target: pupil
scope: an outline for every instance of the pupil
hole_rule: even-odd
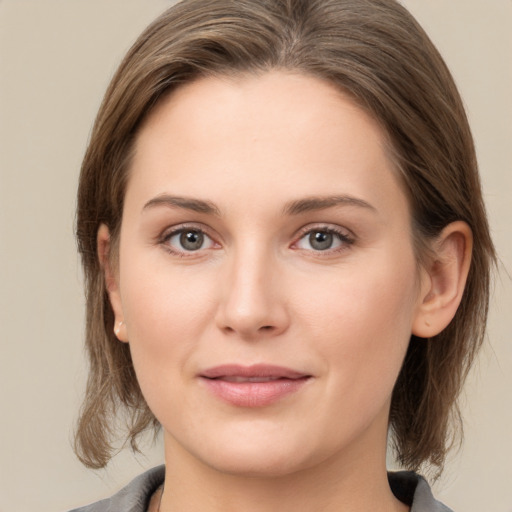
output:
[[[315,232],[310,234],[310,243],[313,248],[317,250],[325,250],[329,249],[332,245],[333,241],[333,234],[326,232]]]
[[[201,248],[203,244],[204,238],[203,234],[199,232],[195,231],[190,231],[184,232],[180,235],[180,242],[183,248],[193,251]]]

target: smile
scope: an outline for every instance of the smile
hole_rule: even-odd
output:
[[[225,365],[209,369],[200,374],[200,378],[210,392],[216,397],[233,406],[242,407],[263,407],[274,403],[302,389],[307,382],[311,379],[310,375],[286,368],[269,365],[242,366],[238,365]]]
[[[222,379],[227,382],[235,382],[239,383],[244,382],[269,382],[281,379],[281,377],[251,377],[231,376],[227,376]]]

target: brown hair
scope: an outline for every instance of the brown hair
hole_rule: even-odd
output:
[[[465,292],[455,318],[441,334],[427,341],[412,337],[405,361],[394,390],[389,423],[398,459],[406,468],[415,469],[427,462],[441,470],[460,418],[456,401],[473,359],[483,340],[488,307],[491,269],[495,257],[482,198],[473,142],[462,102],[447,67],[426,34],[408,12],[395,0],[185,0],[165,12],[144,31],[123,60],[107,91],[97,117],[81,170],[77,215],[77,236],[85,273],[87,304],[86,348],[91,362],[87,390],[77,429],[75,448],[80,459],[89,467],[102,468],[112,456],[117,413],[124,412],[131,446],[136,450],[138,435],[149,427],[159,428],[141,393],[130,357],[129,345],[117,341],[112,331],[114,320],[97,254],[96,237],[100,222],[108,225],[114,245],[119,233],[132,147],[141,123],[165,94],[201,76],[285,69],[300,72],[326,80],[348,93],[382,125],[390,140],[394,157],[410,200],[416,241],[424,246],[453,220],[467,221],[474,235],[474,250]]]

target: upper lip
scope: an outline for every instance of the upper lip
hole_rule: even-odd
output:
[[[230,377],[257,378],[273,378],[277,379],[281,378],[294,379],[298,379],[311,376],[309,374],[285,367],[265,364],[258,364],[246,366],[237,364],[226,364],[217,366],[201,371],[200,376],[205,378],[214,379]]]

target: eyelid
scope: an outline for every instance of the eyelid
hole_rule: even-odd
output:
[[[211,233],[213,230],[203,224],[194,222],[186,222],[171,226],[163,230],[155,242],[160,245],[167,251],[175,255],[183,257],[196,257],[208,250],[221,248],[221,244],[217,240],[219,235]],[[356,237],[350,229],[333,224],[319,223],[314,224],[309,224],[301,228],[294,237],[292,242],[290,248],[298,250],[303,250],[321,256],[322,254],[326,256],[346,250],[356,241]],[[187,230],[196,231],[201,233],[212,241],[213,246],[195,251],[180,250],[173,247],[168,243],[169,239]],[[307,249],[303,249],[296,246],[305,236],[315,231],[331,233],[339,237],[343,246],[332,249],[321,250]]]
[[[299,238],[312,231],[324,231],[331,232],[339,234],[348,238],[355,238],[355,234],[349,229],[343,226],[335,225],[337,224],[325,223],[320,222],[318,223],[311,223],[306,225],[299,229],[295,238]]]
[[[310,224],[301,228],[295,237],[291,247],[296,246],[305,236],[310,234],[313,232],[325,232],[334,234],[339,237],[342,243],[342,246],[334,249],[327,249],[323,251],[311,249],[303,249],[295,247],[298,250],[302,250],[314,253],[317,255],[326,255],[347,250],[356,240],[355,234],[347,228],[331,224],[327,224]]]
[[[205,251],[210,249],[214,249],[220,246],[212,232],[208,227],[198,223],[190,222],[180,223],[166,228],[157,238],[157,243],[163,247],[167,251],[174,255],[182,257],[189,257],[198,256]],[[187,230],[200,232],[211,240],[214,246],[204,249],[199,249],[195,251],[180,250],[171,246],[168,242],[171,238]]]

